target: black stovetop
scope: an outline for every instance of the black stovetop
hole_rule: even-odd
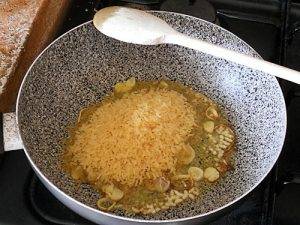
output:
[[[300,70],[300,2],[296,0],[208,0],[164,0],[130,0],[124,1],[100,0],[73,0],[69,13],[61,29],[61,34],[79,24],[92,19],[95,10],[109,5],[124,5],[144,9],[172,11],[193,15],[218,24],[231,31],[251,45],[264,59]],[[288,127],[286,141],[282,154],[277,164],[265,180],[237,206],[229,213],[211,224],[216,225],[300,225],[300,149],[298,150],[300,143],[300,86],[284,81],[279,81],[286,98],[288,118]],[[6,152],[0,164],[0,224],[10,225],[23,224],[39,225],[44,224],[63,225],[67,224],[82,225],[92,224],[71,211],[55,199],[39,181],[30,167],[23,151]]]

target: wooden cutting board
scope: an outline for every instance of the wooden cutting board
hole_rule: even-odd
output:
[[[19,87],[24,76],[28,68],[36,57],[53,39],[60,26],[64,19],[71,1],[69,0],[5,0],[0,2],[0,112],[14,111],[15,103]]]

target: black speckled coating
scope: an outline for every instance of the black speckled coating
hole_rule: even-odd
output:
[[[20,131],[24,144],[32,160],[45,176],[60,189],[70,196],[89,206],[96,208],[95,203],[99,196],[94,190],[87,185],[77,185],[61,170],[59,157],[61,153],[60,141],[68,136],[67,131],[68,126],[75,123],[80,109],[100,100],[105,94],[109,93],[116,82],[123,81],[133,76],[140,80],[165,78],[178,81],[190,86],[215,100],[223,109],[231,121],[237,135],[237,146],[235,170],[231,172],[197,202],[188,202],[174,209],[152,216],[151,219],[172,219],[193,216],[214,210],[227,204],[249,191],[254,186],[261,181],[274,164],[281,150],[285,134],[286,122],[285,106],[281,90],[275,78],[271,76],[198,52],[174,45],[146,46],[128,44],[113,40],[100,33],[89,23],[83,25],[61,37],[58,41],[54,42],[39,58],[29,72],[19,97],[18,116]],[[226,47],[258,57],[257,53],[246,44],[232,34],[217,26],[195,18],[178,14],[165,12],[154,13],[164,19],[175,28],[184,33]],[[139,217],[149,219],[151,217]]]

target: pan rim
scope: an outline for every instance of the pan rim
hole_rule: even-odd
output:
[[[238,202],[246,196],[251,192],[263,181],[273,168],[277,161],[281,153],[284,143],[286,134],[287,126],[287,119],[286,106],[282,90],[279,94],[283,104],[285,107],[284,114],[283,118],[284,132],[280,141],[281,145],[280,150],[278,152],[272,165],[267,168],[265,173],[258,182],[257,182],[247,191],[238,197],[224,205],[206,213],[200,214],[193,216],[175,219],[161,220],[154,220],[138,219],[120,216],[101,211],[84,204],[68,195],[60,189],[47,178],[40,170],[33,161],[30,156],[25,145],[24,144],[22,132],[20,128],[19,121],[19,105],[20,97],[28,75],[33,67],[42,55],[54,44],[66,35],[79,28],[88,24],[92,24],[92,19],[75,27],[61,35],[51,42],[35,59],[27,71],[22,81],[18,94],[16,104],[16,120],[19,131],[21,141],[23,142],[23,148],[26,156],[32,167],[36,173],[46,181],[51,188],[74,204],[99,215],[104,216],[111,217],[115,219],[122,220],[127,222],[148,223],[170,223],[187,221],[205,217],[218,212],[231,206]],[[202,22],[207,24],[211,26],[215,26],[223,32],[229,34],[233,36],[240,41],[246,46],[254,53],[256,57],[262,58],[250,45],[237,36],[231,32],[225,29],[220,26],[205,20],[192,16],[181,13],[172,12],[166,11],[160,11],[152,10],[148,12],[160,13],[173,14],[194,19]],[[277,87],[281,90],[281,88],[275,76],[270,75],[270,79],[273,79]]]

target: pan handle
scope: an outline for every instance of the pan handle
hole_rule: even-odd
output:
[[[4,151],[4,140],[3,129],[0,129],[0,163],[2,158],[1,156],[3,155]],[[3,113],[0,112],[0,125],[3,124]]]
[[[23,149],[23,144],[19,135],[19,131],[16,120],[16,114],[17,113],[14,112],[10,113],[3,113],[1,116],[3,127],[2,131],[0,133],[1,137],[0,135],[1,140],[0,145],[1,143],[0,149],[0,153],[3,153],[7,151]]]

